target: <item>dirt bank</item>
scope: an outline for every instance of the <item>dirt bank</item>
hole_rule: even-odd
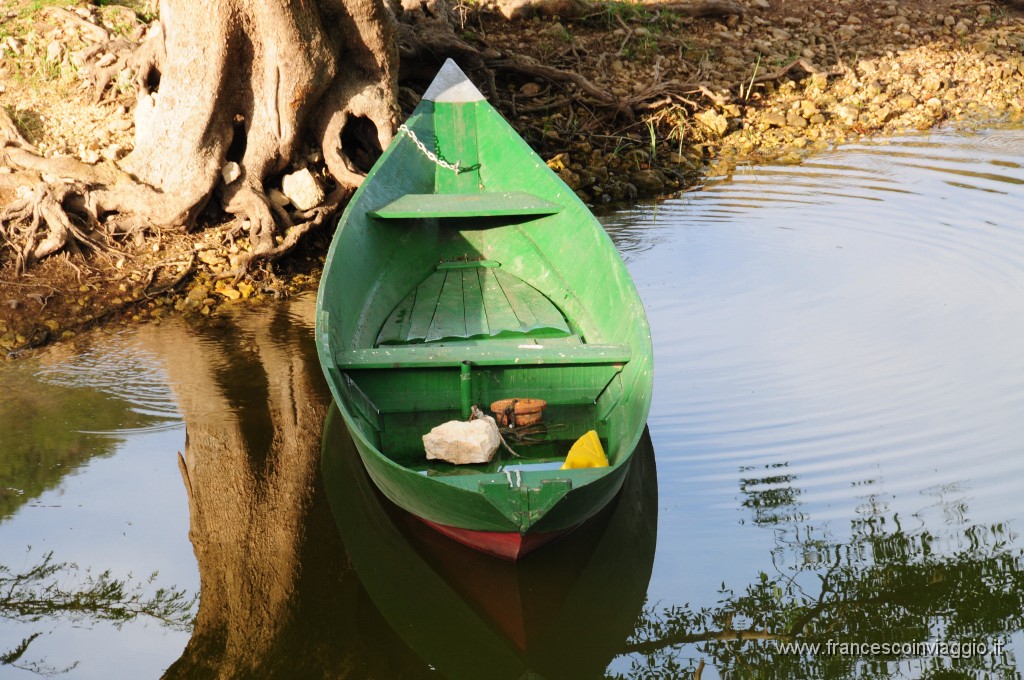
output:
[[[581,198],[596,206],[672,194],[697,185],[709,162],[721,173],[732,163],[771,159],[797,163],[806,155],[860,135],[885,134],[949,124],[968,126],[1021,117],[1024,106],[1024,13],[1004,3],[943,0],[842,0],[835,2],[740,0],[743,12],[695,19],[662,2],[605,4],[572,19],[549,15],[508,21],[494,4],[457,5],[462,39],[477,50],[516,55],[546,68],[496,69],[492,86],[487,72],[469,71],[512,123]],[[165,232],[126,243],[115,254],[64,253],[48,258],[17,278],[6,253],[0,266],[0,349],[6,354],[73,336],[92,326],[159,321],[169,313],[216,317],[221,306],[285,295],[315,286],[330,233],[314,233],[287,258],[264,266],[242,281],[219,278],[246,247],[243,230],[212,211],[196,232]],[[118,71],[114,96],[98,103],[75,64],[85,39],[26,2],[14,3],[0,22],[0,101],[25,137],[47,155],[70,155],[88,163],[122,157],[132,146],[134,96],[128,76]],[[81,20],[125,33],[149,19],[143,7],[73,5]],[[411,78],[403,83],[402,105],[409,110],[424,82]],[[0,166],[0,198],[5,204],[15,197],[2,181],[6,169]]]

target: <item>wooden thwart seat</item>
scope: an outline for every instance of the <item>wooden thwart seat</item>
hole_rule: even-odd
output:
[[[461,346],[457,345],[416,345],[394,346],[352,350],[338,352],[335,357],[339,370],[409,368],[457,367],[466,361],[475,366],[524,366],[624,364],[630,360],[631,354],[628,346],[613,344],[591,344],[569,345],[560,344],[553,346],[532,345],[527,348],[504,345],[492,348],[482,345]]]
[[[381,219],[495,217],[514,216],[544,216],[560,213],[564,206],[525,192],[509,192],[464,194],[406,194],[388,204],[367,213],[370,217]]]

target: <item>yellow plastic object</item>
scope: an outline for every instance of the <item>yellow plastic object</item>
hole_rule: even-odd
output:
[[[609,463],[605,452],[596,431],[590,430],[576,441],[572,446],[561,469],[570,469],[589,468],[608,467]]]

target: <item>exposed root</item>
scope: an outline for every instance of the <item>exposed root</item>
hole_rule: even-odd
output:
[[[286,231],[279,243],[271,247],[255,248],[249,254],[238,257],[235,268],[217,276],[218,279],[232,279],[236,281],[246,274],[259,261],[271,261],[279,258],[291,251],[307,233],[319,227],[334,216],[340,206],[352,195],[352,189],[339,187],[326,197],[322,204],[310,210],[292,213],[289,217],[295,224]]]
[[[90,22],[68,9],[54,6],[42,8],[41,14],[67,26],[72,27],[78,31],[86,41],[99,44],[104,44],[110,41],[110,36],[107,30],[97,24]]]
[[[261,253],[273,250],[276,225],[270,201],[260,187],[254,186],[240,179],[224,189],[223,206],[227,212],[244,217],[250,221],[250,243],[254,253]]]
[[[0,149],[7,147],[14,147],[26,150],[34,150],[34,148],[23,136],[15,123],[4,108],[0,107]]]
[[[173,289],[183,282],[188,275],[192,272],[196,258],[194,252],[187,261],[169,261],[161,262],[149,268],[143,286],[144,295],[147,297],[153,297]],[[176,266],[182,267],[181,271],[171,279],[156,286],[153,286],[158,270]]]
[[[341,134],[350,117],[349,112],[344,110],[336,110],[328,113],[320,135],[320,143],[325,163],[331,174],[340,184],[355,188],[361,184],[363,177],[356,169],[344,153],[341,144]]]
[[[79,206],[86,189],[80,184],[49,184],[42,181],[33,190],[20,192],[25,196],[11,204],[0,213],[0,232],[7,248],[14,251],[17,273],[22,273],[28,265],[65,247],[85,246],[94,251],[101,252],[108,249],[105,235],[96,231],[98,224],[93,215],[79,213],[74,221],[68,206],[74,204]],[[85,224],[78,225],[79,220]]]
[[[543,64],[522,55],[518,55],[498,60],[488,60],[487,65],[492,68],[527,75],[541,77],[557,83],[570,83],[574,85],[591,98],[594,103],[617,108],[622,106],[622,102],[605,90],[594,84],[580,74],[562,70]]]

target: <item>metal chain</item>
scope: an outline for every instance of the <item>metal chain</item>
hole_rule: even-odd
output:
[[[430,151],[420,139],[416,136],[414,132],[403,123],[399,126],[399,131],[404,131],[416,145],[423,154],[430,160],[441,167],[453,171],[457,174],[460,172],[460,161],[453,164],[446,161],[440,158],[434,153]]]

